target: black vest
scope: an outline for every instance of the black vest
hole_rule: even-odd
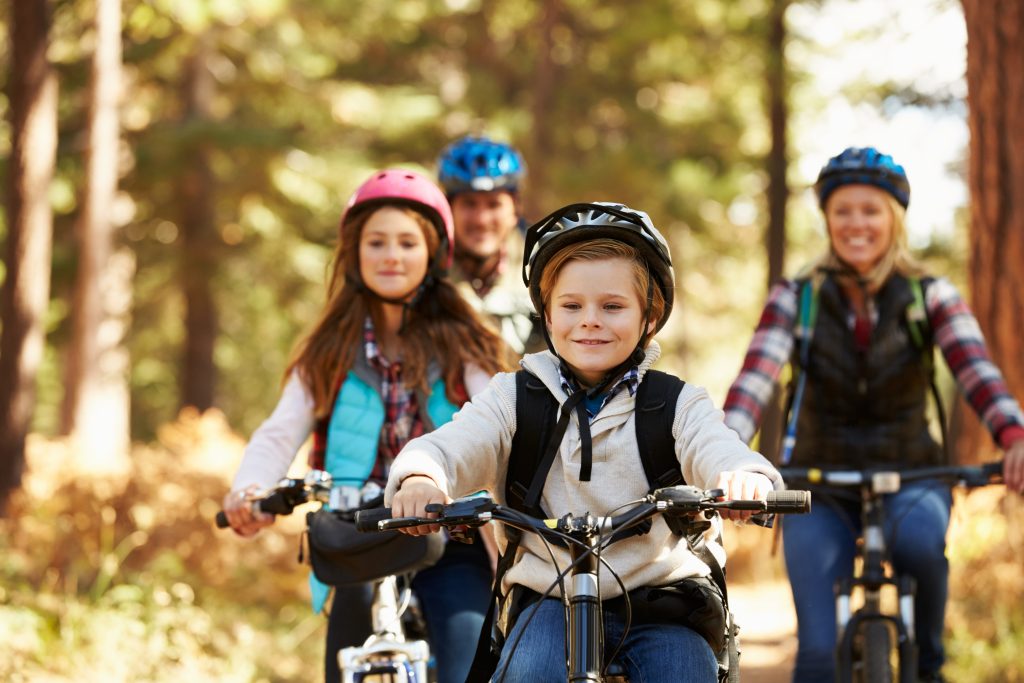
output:
[[[857,350],[853,333],[847,323],[849,306],[839,286],[830,276],[825,279],[819,291],[819,309],[807,367],[799,369],[808,373],[803,402],[798,419],[796,441],[792,462],[794,466],[862,469],[878,466],[916,466],[942,463],[942,449],[929,433],[926,411],[931,380],[922,360],[923,351],[915,345],[909,333],[906,312],[914,297],[908,280],[894,273],[874,298],[879,317],[866,352]],[[799,367],[800,341],[797,337],[792,357],[793,367]],[[925,340],[926,353],[932,353],[933,342],[930,333]]]

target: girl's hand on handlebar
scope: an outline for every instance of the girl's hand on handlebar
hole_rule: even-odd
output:
[[[431,504],[445,504],[450,502],[449,497],[442,490],[438,488],[433,480],[426,476],[414,475],[403,480],[391,503],[392,516],[396,518],[401,517],[421,517],[436,518],[436,513],[426,513],[426,505]],[[415,536],[424,535],[440,531],[440,525],[432,524],[398,529],[403,533]]]
[[[223,500],[223,510],[232,529],[239,535],[245,537],[252,537],[263,528],[274,523],[274,516],[254,510],[250,497],[258,493],[259,488],[255,485],[251,485],[245,489],[230,491]]]
[[[1018,493],[1024,493],[1024,439],[1020,439],[1014,443],[1005,451],[1003,465],[1003,479],[1007,488]]]
[[[715,487],[724,490],[726,500],[766,500],[768,493],[773,490],[772,482],[767,476],[755,472],[739,471],[728,471],[720,474]],[[724,519],[731,519],[738,522],[744,522],[757,512],[749,510],[734,510],[722,509],[718,511]]]

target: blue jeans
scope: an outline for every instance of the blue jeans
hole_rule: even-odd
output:
[[[473,658],[491,594],[492,574],[488,558],[482,543],[478,541],[471,545],[449,541],[442,557],[437,564],[416,574],[412,587],[422,607],[427,626],[430,648],[436,662],[438,683],[464,683]],[[343,647],[361,645],[371,633],[370,612],[372,585],[336,588],[328,623],[325,669],[327,683],[335,683],[341,679],[336,653]]]
[[[835,676],[834,656],[837,634],[833,585],[838,578],[852,576],[856,539],[862,527],[859,501],[817,495],[811,514],[784,516],[783,521],[783,542],[787,568],[798,619],[798,651],[793,680],[800,683],[833,683]],[[942,637],[948,588],[948,562],[945,556],[945,537],[950,518],[951,496],[949,487],[931,482],[917,482],[907,485],[895,494],[885,496],[885,536],[890,558],[897,574],[913,576],[916,581],[915,619],[919,650],[918,667],[921,676],[937,672],[945,661]]]
[[[624,667],[632,683],[716,683],[718,663],[706,640],[688,627],[672,625],[633,625],[615,660]],[[566,679],[565,611],[560,599],[544,599],[528,607],[523,611],[506,639],[494,678],[509,683],[564,683]],[[606,655],[622,636],[624,623],[617,615],[606,612],[604,616]],[[513,645],[521,634],[521,638],[513,653]],[[507,665],[507,671],[503,679],[500,675]],[[538,612],[530,618],[535,606]]]

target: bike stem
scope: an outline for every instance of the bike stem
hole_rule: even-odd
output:
[[[574,571],[570,573],[568,645],[568,683],[585,682],[600,683],[603,679],[601,675],[603,643],[604,637],[598,586],[598,570],[599,562],[596,552],[600,537],[591,523],[591,517],[587,514],[581,529],[570,534],[584,541],[587,547],[574,543],[568,544]]]

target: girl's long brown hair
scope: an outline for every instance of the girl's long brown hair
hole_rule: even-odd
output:
[[[348,213],[340,231],[340,239],[334,253],[327,288],[327,302],[315,324],[296,344],[284,378],[297,371],[313,396],[316,417],[324,417],[330,414],[335,391],[354,364],[362,343],[365,318],[370,316],[377,330],[382,323],[382,303],[362,287],[358,264],[359,243],[363,228],[370,216],[382,206],[393,206],[405,212],[419,224],[424,233],[432,264],[440,242],[436,228],[423,214],[405,204],[374,204],[371,209]],[[427,367],[435,358],[441,368],[448,399],[457,405],[464,382],[465,365],[474,364],[489,374],[513,368],[510,352],[500,337],[459,294],[447,277],[435,280],[407,312],[401,338],[403,383],[408,387],[427,391]]]

